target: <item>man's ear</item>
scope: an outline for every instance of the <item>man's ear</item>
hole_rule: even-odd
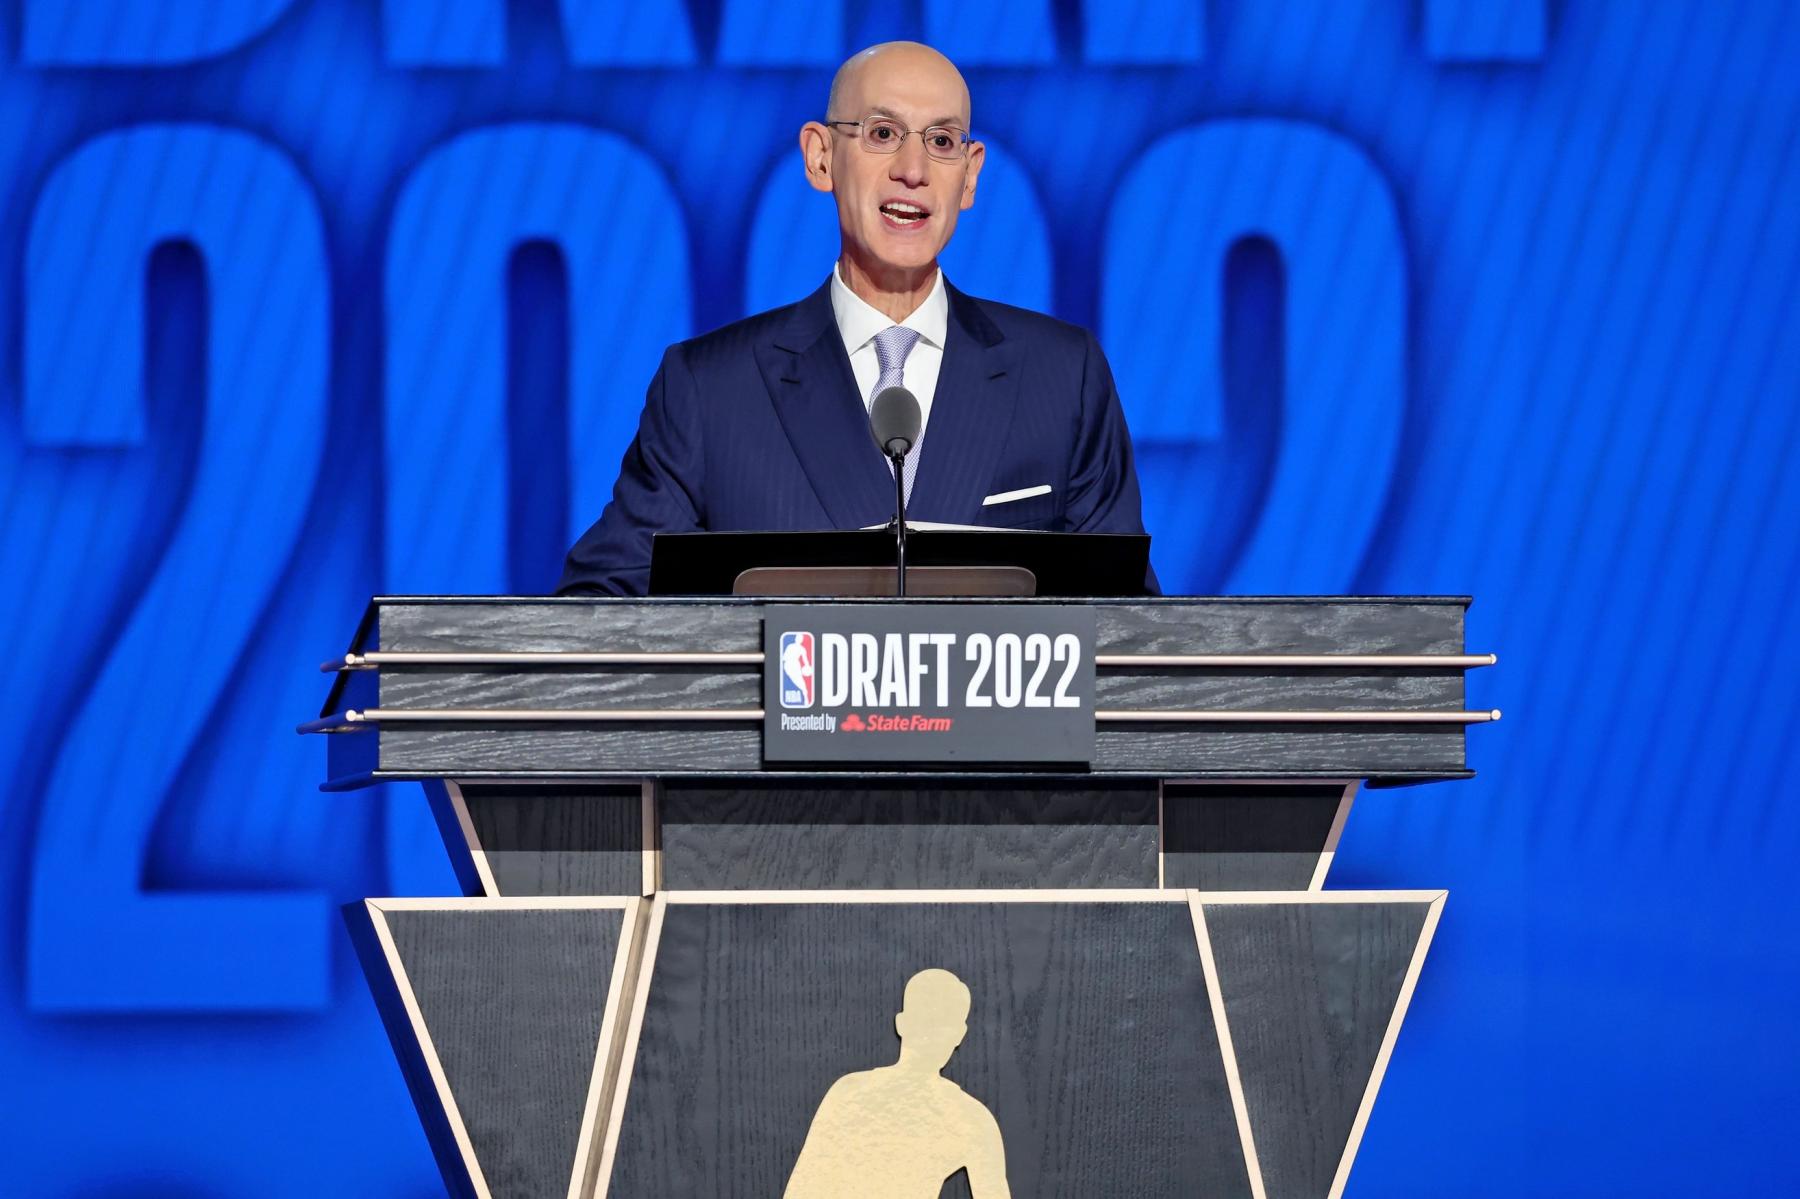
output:
[[[800,129],[799,140],[807,181],[816,191],[831,192],[833,187],[830,171],[831,143],[830,130],[820,122],[808,122]]]
[[[971,142],[967,149],[967,167],[959,206],[963,211],[973,206],[978,177],[985,159],[985,144],[980,142]]]

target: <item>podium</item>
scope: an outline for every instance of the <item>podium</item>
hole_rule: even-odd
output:
[[[1465,705],[1464,674],[1495,659],[1464,652],[1462,597],[800,601],[765,598],[569,599],[386,597],[373,600],[308,731],[328,734],[328,790],[421,780],[464,892],[460,897],[366,900],[345,913],[450,1194],[461,1196],[651,1196],[910,1195],[1323,1197],[1341,1194],[1441,910],[1445,892],[1327,890],[1331,857],[1360,787],[1466,778],[1465,731],[1500,715]],[[773,761],[775,700],[791,683],[768,658],[800,610],[821,630],[894,615],[930,627],[1041,620],[1092,628],[1089,733],[1080,762],[1009,762],[1011,732],[971,738],[954,761]]]

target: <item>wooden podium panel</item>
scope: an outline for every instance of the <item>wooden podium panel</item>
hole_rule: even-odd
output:
[[[1318,890],[1323,884],[1357,789],[1356,782],[1321,781],[1312,783],[1166,783],[1162,789],[1162,886],[1210,891]]]
[[[533,1196],[704,1197],[783,1195],[818,1114],[841,1080],[893,1065],[915,977],[948,971],[967,999],[940,1073],[926,1076],[993,1128],[1013,1195],[1250,1196],[1260,1199],[1330,1199],[1341,1194],[1440,913],[1443,892],[1057,891],[665,893],[651,904],[620,898],[370,900],[346,911],[449,1192],[484,1199]],[[941,1194],[968,1195],[968,1179],[951,1171]],[[852,1155],[872,1139],[852,1121]]]
[[[896,1062],[913,977],[948,970],[966,989],[966,1026],[942,1071],[1004,1142],[1004,1169],[1012,1195],[1075,1199],[1101,1195],[1334,1199],[1341,1194],[1440,913],[1444,892],[1220,892],[1062,891],[666,894],[655,900],[602,1147],[595,1197],[814,1196],[790,1191],[790,1176],[822,1126],[849,1143],[848,1157],[912,1122],[901,1109],[886,1130],[826,1118],[841,1087]],[[940,1194],[969,1196],[967,1174],[951,1173]],[[902,1193],[849,1180],[841,1194]]]
[[[1442,904],[1442,893],[1405,900],[1325,892],[1314,902],[1266,902],[1271,896],[1208,896],[1202,907],[1250,1125],[1255,1131],[1262,1177],[1268,1199],[1308,1199],[1338,1194],[1343,1188]]]
[[[1066,779],[947,780],[936,785],[902,776],[870,776],[821,784],[803,779],[668,780],[659,789],[661,888],[671,890],[1155,887],[1158,881],[1158,785],[1140,780]]]
[[[640,899],[376,899],[349,906],[344,913],[449,1193],[462,1199],[529,1199],[587,1194],[596,1166],[596,1132],[605,1125],[624,997],[631,994]]]
[[[466,783],[428,779],[424,789],[462,890],[467,897],[640,895],[645,893],[645,854],[655,833],[646,812],[645,787],[640,783]]]
[[[378,597],[352,643],[313,731],[328,733],[329,787],[349,789],[388,779],[616,779],[698,774],[763,774],[763,611],[761,599],[491,599]],[[1466,725],[1493,719],[1492,712],[1464,711],[1464,672],[1493,658],[1463,654],[1464,600],[1432,597],[1260,598],[1014,601],[1010,604],[1091,611],[1096,621],[1093,774],[1155,778],[1377,779],[1394,782],[1466,777]],[[977,608],[991,601],[912,599],[914,608]]]
[[[1226,891],[1319,890],[1356,790],[1356,783],[1259,781],[1189,783],[1091,777],[918,779],[901,775],[673,778],[658,783],[538,782],[473,783],[427,780],[425,790],[465,896],[641,895],[658,890],[1096,888],[1157,888]]]
[[[947,969],[965,982],[972,997],[967,1036],[944,1072],[999,1122],[1012,1194],[1045,1199],[1129,1195],[1136,1199],[1247,1199],[1253,1189],[1186,894],[1055,892],[957,900],[889,892],[874,902],[841,901],[822,894],[659,901],[646,954],[649,971],[626,1054],[636,1053],[613,1104],[622,1106],[599,1192],[610,1199],[780,1197],[821,1100],[840,1076],[893,1063],[898,1045],[894,1022],[909,978],[925,967]]]

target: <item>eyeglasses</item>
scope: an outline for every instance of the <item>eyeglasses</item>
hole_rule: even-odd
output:
[[[920,135],[927,154],[934,159],[946,162],[960,161],[964,156],[971,134],[954,126],[934,125],[921,131],[908,129],[898,121],[885,117],[871,116],[859,121],[823,121],[827,126],[857,128],[865,150],[871,153],[892,154],[898,151],[908,135],[916,133]]]

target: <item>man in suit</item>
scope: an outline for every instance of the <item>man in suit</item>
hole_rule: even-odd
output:
[[[670,347],[650,387],[638,434],[626,454],[610,505],[569,552],[560,594],[643,594],[647,590],[652,536],[661,531],[854,529],[890,520],[895,496],[892,470],[868,431],[867,408],[879,391],[899,383],[919,398],[923,431],[906,464],[909,517],[922,521],[1088,532],[1142,533],[1140,498],[1129,437],[1107,362],[1091,333],[1043,315],[967,296],[946,283],[937,261],[962,211],[973,204],[986,147],[970,138],[970,93],[953,63],[928,46],[901,42],[872,47],[846,62],[833,81],[825,120],[809,122],[799,131],[803,165],[812,187],[835,197],[842,247],[830,280],[807,298]]]

